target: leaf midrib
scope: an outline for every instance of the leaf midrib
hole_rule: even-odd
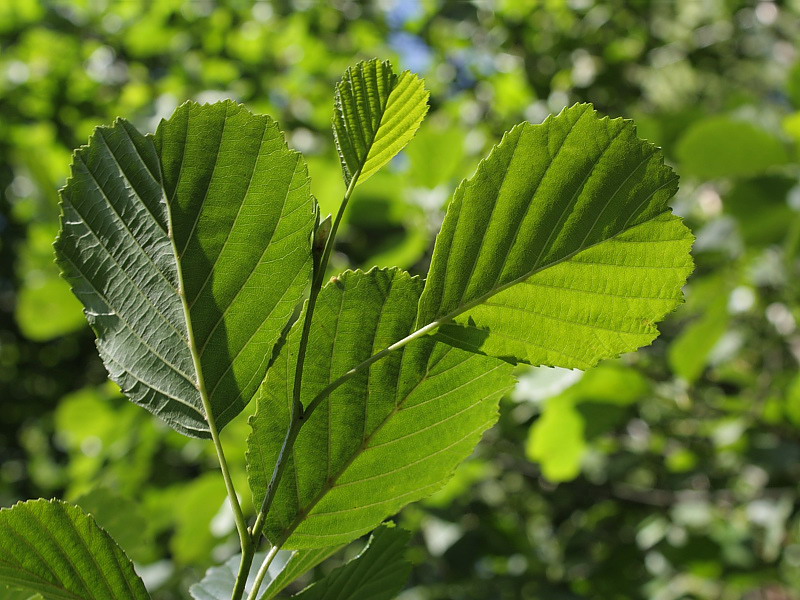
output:
[[[369,443],[401,410],[405,402],[423,383],[452,369],[464,365],[460,363],[431,376],[431,371],[453,350],[449,347],[433,364],[429,365],[426,373],[406,394],[402,402],[396,403],[394,407],[366,438],[362,442],[360,446],[356,449],[334,477],[329,477],[321,490],[297,515],[291,525],[286,527],[278,539],[278,545],[282,545],[307,518],[316,505],[330,492],[339,486],[338,481],[354,462],[369,449]],[[459,387],[461,387],[468,384],[495,371],[499,366],[483,373]],[[484,427],[485,423],[477,429],[468,433],[469,436]],[[302,501],[297,503],[302,506]],[[463,438],[456,443],[462,442]],[[293,469],[296,475],[297,470]]]
[[[560,258],[533,269],[517,278],[497,287],[474,299],[456,308],[451,312],[428,323],[418,329],[431,326],[435,323],[440,325],[451,321],[467,311],[483,303],[495,295],[526,280],[543,271],[554,267],[571,259],[583,252],[610,241],[639,227],[644,226],[663,216],[672,214],[671,210],[667,208],[653,217],[631,227],[627,227],[627,223],[615,234],[587,246],[580,247],[568,254]],[[658,192],[674,182],[678,177],[672,177],[652,191],[640,204],[634,213]],[[647,243],[659,243],[658,239]]]

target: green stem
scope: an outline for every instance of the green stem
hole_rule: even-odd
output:
[[[326,397],[346,381],[362,370],[368,367],[388,354],[403,347],[409,343],[426,335],[441,325],[446,319],[434,321],[415,331],[381,351],[373,355],[346,372],[323,389],[314,397],[307,407],[304,413],[306,420]]]
[[[185,286],[182,271],[180,264],[177,270],[178,282],[178,289],[187,328],[187,339],[197,379],[196,385],[199,393],[222,474],[238,533],[243,554],[250,549],[251,541],[246,522],[230,473],[204,379],[201,360],[198,352],[192,324],[191,314],[185,293]],[[168,210],[168,228],[170,241],[175,258],[179,255],[175,243],[171,218],[171,214]]]
[[[314,265],[314,274],[305,313],[294,377],[292,409],[289,426],[272,474],[265,496],[249,537],[253,551],[243,552],[232,600],[240,600],[243,594],[245,583],[253,560],[254,550],[258,545],[266,522],[266,517],[269,512],[287,464],[287,457],[292,450],[303,423],[307,420],[301,397],[303,371],[313,315],[335,241],[336,235],[349,200],[357,183],[360,172],[355,172],[347,188],[321,255]]]
[[[257,600],[259,590],[268,571],[271,564],[280,548],[279,544],[272,547],[258,571],[258,572],[252,588],[246,600]]]

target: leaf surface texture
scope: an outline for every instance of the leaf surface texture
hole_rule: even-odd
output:
[[[492,358],[466,352],[428,338],[413,342],[378,361],[337,388],[317,408],[300,430],[266,523],[266,535],[274,544],[286,540],[285,548],[312,548],[346,543],[367,532],[404,506],[438,490],[496,419],[498,398],[513,384],[510,365]],[[372,270],[368,272],[348,272],[322,289],[312,321],[309,348],[301,396],[306,405],[326,385],[378,351],[411,333],[422,283],[401,270]],[[253,430],[248,443],[248,470],[254,498],[263,498],[289,422],[291,403],[291,381],[299,339],[299,327],[294,327],[259,393],[256,415],[250,420]]]
[[[671,214],[667,202],[677,189],[677,176],[664,163],[659,149],[638,138],[630,120],[599,118],[590,105],[576,105],[539,125],[521,124],[510,130],[479,166],[475,175],[458,186],[435,245],[430,271],[420,303],[417,328],[439,320],[439,339],[457,346],[515,362],[586,369],[600,361],[651,343],[659,333],[654,325],[681,302],[681,288],[693,267],[689,252],[694,238],[679,218]]]
[[[46,600],[146,600],[150,597],[128,558],[110,536],[88,515],[79,508],[57,500],[49,501],[41,499],[16,504],[13,508],[0,510],[0,584],[37,592]]]
[[[342,79],[336,86],[333,130],[341,162],[346,186],[357,173],[359,183],[363,183],[402,150],[414,135],[427,112],[429,92],[425,89],[423,81],[409,70],[398,75],[394,73],[388,61],[373,60],[359,63],[346,71]]]
[[[392,600],[401,592],[410,575],[411,564],[403,558],[411,535],[404,530],[384,525],[375,530],[365,548],[357,557],[335,570],[294,597],[298,600]]]
[[[263,379],[274,346],[301,297],[311,271],[310,242],[314,213],[305,163],[298,153],[289,150],[277,125],[268,117],[254,115],[230,101],[211,105],[185,104],[151,136],[143,136],[124,120],[97,129],[87,145],[75,152],[71,177],[62,192],[62,230],[56,244],[59,264],[81,302],[96,334],[99,352],[110,374],[130,399],[156,414],[177,430],[191,436],[210,436],[201,394],[206,393],[216,425],[221,429],[246,406]]]

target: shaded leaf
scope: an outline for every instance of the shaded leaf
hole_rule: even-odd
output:
[[[781,140],[767,131],[745,121],[738,121],[722,115],[698,121],[687,130],[677,143],[676,152],[683,173],[706,179],[755,175],[762,173],[772,166],[782,164],[789,160],[788,154]]]
[[[345,183],[349,185],[353,177],[358,177],[358,183],[362,183],[394,157],[411,140],[428,110],[427,102],[429,95],[421,79],[408,70],[396,76],[389,62],[374,60],[361,62],[346,71],[342,79],[336,86],[333,131],[341,162]]]
[[[414,342],[380,360],[347,381],[323,401],[301,428],[266,523],[267,538],[288,548],[313,548],[346,543],[365,533],[405,505],[435,492],[448,480],[456,466],[469,455],[482,434],[497,418],[497,401],[512,384],[511,367],[500,361],[456,349],[428,338]],[[306,404],[332,380],[411,332],[422,283],[403,271],[374,269],[367,273],[349,271],[322,289],[314,313],[301,397]],[[294,369],[300,331],[295,326],[260,391],[248,446],[248,471],[255,500],[263,498],[289,422],[292,386],[286,384]]]
[[[680,303],[682,286],[693,266],[689,252],[693,238],[679,218],[671,214],[667,202],[677,189],[677,176],[665,165],[659,149],[637,138],[633,123],[620,119],[599,118],[590,105],[576,105],[536,126],[524,122],[511,130],[479,166],[475,175],[461,184],[451,202],[435,246],[430,271],[420,303],[417,328],[440,322],[438,338],[451,344],[515,362],[586,369],[600,361],[649,344],[659,334],[655,324]]]
[[[298,600],[392,600],[405,586],[411,571],[411,564],[405,560],[404,555],[411,534],[404,530],[384,525],[375,530],[364,550],[355,558],[305,589],[294,597]]]
[[[168,121],[162,121],[154,138],[143,136],[124,120],[97,129],[88,144],[75,152],[71,178],[62,192],[62,231],[56,243],[58,260],[97,335],[99,352],[110,374],[130,399],[154,412],[181,433],[207,438],[209,430],[201,393],[206,395],[218,429],[232,420],[248,402],[262,380],[273,348],[302,294],[311,272],[310,243],[314,214],[305,164],[299,154],[289,150],[277,125],[268,117],[254,115],[232,101],[211,105],[183,104]]]
[[[83,495],[75,500],[75,504],[93,517],[97,524],[107,531],[126,553],[130,557],[138,562],[151,562],[154,558],[151,548],[153,541],[148,522],[139,505],[130,498],[105,487],[98,487]]]
[[[285,587],[339,550],[341,546],[336,547],[296,551],[279,551],[271,563],[258,595],[259,600],[270,600],[279,594]],[[190,595],[196,600],[230,600],[234,588],[242,555],[238,554],[219,566],[208,569],[203,579],[190,587]],[[267,555],[265,552],[255,553],[244,591],[249,594],[259,569]]]
[[[46,600],[139,600],[150,599],[143,583],[135,572],[129,559],[109,535],[79,508],[57,500],[48,501],[40,499],[16,504],[12,509],[0,509],[0,584],[40,593]]]

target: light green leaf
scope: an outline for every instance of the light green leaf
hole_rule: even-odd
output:
[[[333,131],[341,162],[346,186],[355,176],[361,184],[394,157],[413,137],[427,112],[429,92],[425,88],[422,80],[408,70],[396,76],[387,60],[383,62],[373,59],[347,69],[342,79],[336,86]]]
[[[149,524],[141,509],[140,505],[128,497],[120,494],[106,487],[97,487],[76,499],[74,503],[84,511],[92,516],[99,526],[106,530],[131,558],[139,562],[147,563],[156,559],[151,548],[153,540],[149,530]]]
[[[489,357],[468,353],[427,338],[413,342],[380,360],[345,382],[321,403],[301,427],[266,523],[267,538],[288,548],[312,548],[346,543],[365,533],[409,503],[435,492],[449,479],[457,465],[470,454],[483,433],[497,418],[497,401],[512,384],[511,366]],[[348,272],[322,288],[313,317],[301,396],[306,405],[330,382],[380,350],[410,334],[422,283],[401,270],[373,270],[367,273]],[[291,399],[290,375],[294,369],[300,334],[297,325],[289,336],[258,395],[256,415],[251,419],[253,430],[248,442],[248,466],[251,488],[257,503],[263,498],[289,422]]]
[[[43,600],[43,595],[24,590],[17,590],[0,586],[0,599],[5,600]]]
[[[27,338],[37,341],[47,341],[72,332],[86,326],[86,322],[81,310],[82,306],[70,291],[69,286],[59,275],[59,269],[53,262],[53,252],[52,243],[58,228],[57,223],[45,222],[28,224],[26,242],[20,249],[17,270],[20,282],[15,308],[15,317],[20,330]]]
[[[668,356],[670,366],[675,373],[691,383],[695,382],[702,374],[708,364],[713,349],[728,329],[731,317],[728,308],[728,289],[723,289],[716,299],[701,317],[683,329],[680,334],[670,345]]]
[[[75,153],[71,177],[62,192],[62,231],[56,243],[58,260],[97,335],[99,352],[110,374],[130,399],[152,411],[181,433],[208,438],[209,428],[203,395],[220,430],[244,408],[262,381],[274,346],[301,297],[311,271],[310,240],[315,218],[306,167],[299,154],[288,149],[277,125],[268,117],[254,115],[233,102],[210,105],[183,104],[170,119],[161,123],[154,138],[143,136],[124,120],[97,129],[90,142]]]
[[[420,303],[417,329],[440,323],[438,338],[452,344],[515,362],[586,369],[600,361],[649,344],[659,334],[655,324],[681,302],[681,288],[693,266],[689,252],[693,238],[679,218],[671,214],[667,202],[677,189],[677,176],[665,165],[659,149],[637,138],[633,123],[620,119],[599,118],[590,105],[576,105],[536,126],[524,122],[511,130],[479,166],[475,175],[458,186],[435,245],[430,271]]]
[[[740,121],[724,116],[706,118],[693,124],[678,141],[676,151],[680,164],[682,173],[706,179],[755,175],[765,172],[769,167],[785,163],[790,159],[782,140],[767,131],[745,121]]]
[[[618,426],[624,419],[627,413],[626,407],[642,399],[650,390],[650,384],[644,376],[633,369],[612,363],[606,363],[585,373],[579,381],[561,393],[547,400],[542,415],[531,427],[526,446],[526,456],[540,465],[544,476],[552,482],[571,481],[580,474],[583,458],[591,441]]]
[[[543,474],[547,479],[553,482],[571,481],[581,473],[581,461],[587,447],[585,436],[585,423],[570,397],[559,396],[549,400],[545,412],[530,429],[526,447],[526,454],[530,460],[539,463]]]
[[[344,544],[338,546],[299,550],[292,552],[290,557],[284,568],[267,583],[265,583],[263,600],[270,600],[278,595],[281,591],[300,577],[305,574],[331,556],[344,548]]]
[[[405,560],[404,555],[411,534],[404,530],[384,525],[377,529],[372,535],[366,547],[357,557],[335,570],[294,597],[298,600],[392,600],[398,595],[407,582],[411,569],[411,564]]]
[[[0,584],[39,593],[47,600],[142,600],[150,598],[141,579],[137,576],[129,559],[108,534],[96,524],[94,520],[78,508],[60,501],[47,501],[42,499],[16,504],[13,508],[0,510]]]
[[[339,550],[341,546],[297,551],[279,551],[271,563],[258,596],[259,600],[270,600],[275,597],[288,585]],[[209,568],[203,579],[190,587],[190,595],[196,600],[230,600],[234,589],[241,558],[239,553],[220,566]],[[268,553],[255,553],[245,588],[246,593],[250,592],[260,567]]]

